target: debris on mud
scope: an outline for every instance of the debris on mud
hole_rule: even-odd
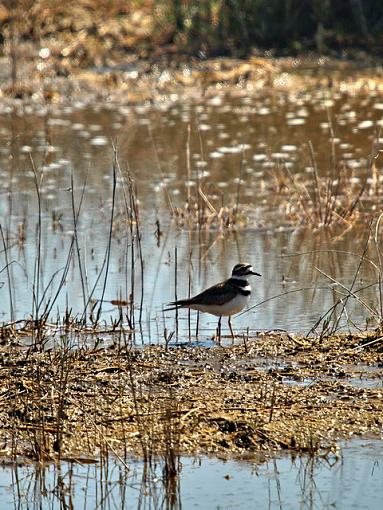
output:
[[[59,349],[36,353],[29,348],[11,345],[1,347],[0,383],[1,455],[4,459],[29,458],[40,460],[54,460],[65,458],[93,458],[107,452],[119,455],[128,451],[145,456],[161,454],[169,449],[177,453],[214,453],[222,455],[256,455],[283,450],[314,453],[324,448],[332,448],[339,439],[354,436],[381,436],[383,428],[383,388],[382,339],[379,335],[339,336],[322,340],[296,339],[289,334],[267,334],[232,345],[206,347],[183,345],[170,348],[163,346],[147,346],[139,349],[113,344],[101,349]]]

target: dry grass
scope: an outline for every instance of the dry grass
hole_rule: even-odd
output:
[[[172,211],[172,217],[175,221],[178,227],[183,228],[196,228],[210,230],[228,231],[243,228],[247,225],[247,218],[243,211],[234,206],[230,207],[226,206],[215,208],[207,198],[208,203],[204,202],[201,204],[197,202],[186,204],[182,207],[174,207]]]
[[[318,342],[278,335],[268,335],[233,346],[210,348],[173,348],[147,346],[141,350],[132,350],[115,344],[109,349],[85,350],[66,349],[37,353],[12,345],[1,349],[0,389],[2,397],[0,404],[2,456],[14,458],[21,456],[42,460],[89,457],[110,453],[122,455],[133,451],[150,459],[153,454],[163,455],[170,470],[179,453],[218,452],[231,455],[265,453],[283,449],[299,452],[314,452],[321,448],[330,447],[339,439],[356,435],[381,435],[383,405],[380,366],[383,339],[376,334],[364,337],[340,336]],[[368,376],[369,384],[363,384],[363,377]]]
[[[301,176],[294,176],[289,173],[285,185],[285,191],[289,196],[289,200],[286,204],[286,217],[290,223],[297,225],[307,225],[316,227],[340,225],[347,227],[357,223],[361,218],[360,207],[359,209],[360,201],[364,191],[363,184],[357,186],[353,185],[353,173],[344,168],[339,168],[334,174],[336,178],[332,176],[320,177],[314,175],[313,182],[304,182]]]

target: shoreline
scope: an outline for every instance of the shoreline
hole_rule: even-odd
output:
[[[298,455],[305,453],[312,455],[335,448],[337,441],[354,437],[382,437],[383,417],[381,345],[381,336],[372,332],[362,336],[342,335],[331,338],[303,339],[289,335],[264,335],[232,345],[209,347],[172,347],[147,345],[139,349],[116,342],[107,348],[91,349],[60,349],[34,353],[29,349],[2,346],[0,376],[2,398],[0,412],[2,417],[1,434],[3,445],[1,456],[4,460],[24,459],[53,462],[66,458],[93,458],[106,453],[121,455],[127,452],[145,458],[166,453],[170,449],[174,454],[261,457],[284,450]]]

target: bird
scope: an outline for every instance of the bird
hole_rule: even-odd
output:
[[[168,307],[163,311],[169,311],[177,309],[186,308],[211,314],[219,317],[217,332],[219,340],[221,336],[221,322],[222,316],[228,316],[228,324],[233,339],[234,335],[231,323],[231,316],[241,311],[247,304],[250,298],[251,292],[251,286],[247,278],[250,275],[262,276],[253,270],[253,266],[248,263],[239,263],[234,266],[231,276],[226,280],[210,287],[195,296],[188,299],[182,299],[168,303]]]

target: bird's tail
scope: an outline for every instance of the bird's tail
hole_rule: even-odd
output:
[[[189,300],[179,300],[177,301],[171,302],[166,305],[167,307],[168,308],[164,308],[163,311],[170,311],[175,310],[181,308],[185,306],[189,303]]]

